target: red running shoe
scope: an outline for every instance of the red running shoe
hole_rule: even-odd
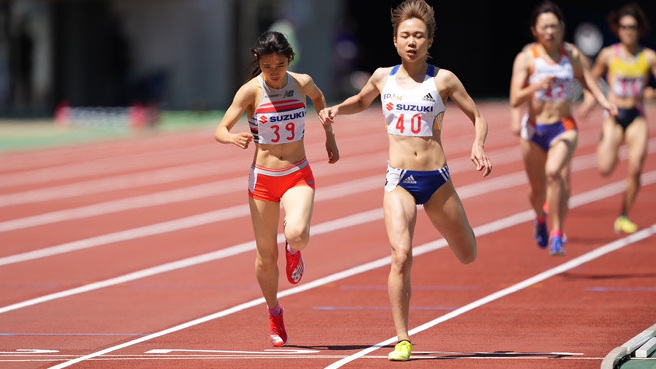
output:
[[[300,251],[293,255],[289,253],[287,245],[285,246],[286,258],[286,273],[288,281],[292,284],[297,284],[301,279],[303,275],[304,271],[304,259],[302,256]]]
[[[270,324],[270,335],[269,339],[273,346],[278,347],[285,346],[287,342],[288,338],[284,325],[283,316],[283,312],[282,309],[280,314],[276,316],[269,314]]]

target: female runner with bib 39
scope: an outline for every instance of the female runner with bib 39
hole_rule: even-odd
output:
[[[289,341],[283,320],[283,310],[278,301],[278,245],[277,238],[281,201],[285,211],[283,226],[286,243],[286,274],[290,283],[295,284],[300,281],[304,270],[304,261],[300,251],[308,245],[315,190],[314,178],[305,154],[304,141],[306,114],[306,96],[310,97],[317,112],[326,106],[325,97],[309,75],[289,72],[289,63],[294,59],[294,51],[285,36],[278,32],[265,32],[258,39],[251,52],[255,59],[252,64],[251,79],[239,89],[216,130],[215,137],[220,143],[233,144],[245,150],[253,140],[256,147],[248,181],[249,203],[257,250],[255,267],[257,279],[269,309],[270,327],[270,341],[275,346],[283,346]],[[338,162],[339,154],[331,124],[324,125],[329,163]],[[247,114],[250,132],[230,133],[232,129],[244,114]]]
[[[334,106],[320,111],[322,121],[330,123],[339,114],[353,114],[365,110],[380,94],[389,142],[389,157],[384,195],[384,218],[390,244],[392,261],[388,281],[388,290],[398,341],[395,350],[388,354],[389,360],[405,361],[410,359],[412,349],[408,329],[409,310],[411,294],[412,243],[417,214],[417,205],[422,205],[431,222],[443,236],[458,259],[467,265],[477,258],[477,242],[463,205],[452,183],[441,139],[441,133],[446,101],[451,98],[474,124],[475,136],[470,158],[485,177],[491,173],[492,166],[484,148],[488,130],[487,122],[458,78],[452,72],[428,64],[428,51],[433,42],[436,24],[433,9],[423,0],[407,0],[392,11],[393,41],[402,64],[392,67],[378,68],[359,93]]]

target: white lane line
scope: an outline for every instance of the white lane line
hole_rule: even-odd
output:
[[[6,174],[0,173],[0,188],[29,184],[33,178],[45,183],[71,178],[86,177],[121,172],[108,178],[80,181],[68,184],[47,187],[31,190],[0,195],[0,206],[5,206],[42,201],[63,197],[69,197],[121,189],[154,184],[174,182],[183,180],[220,174],[226,175],[235,172],[241,173],[249,169],[238,161],[218,162],[206,149],[202,154],[198,148],[192,149],[179,149],[116,157],[100,159],[98,162],[66,165],[16,173]],[[316,155],[307,154],[309,159],[317,162],[313,165],[323,164],[323,160],[314,159]],[[316,147],[318,152],[318,144],[308,144],[306,148],[309,153],[311,148]],[[167,157],[166,166],[162,163],[162,157]],[[124,173],[138,170],[138,173]]]
[[[4,232],[47,224],[78,219],[136,209],[192,200],[229,193],[245,192],[246,177],[239,177],[176,189],[104,202],[75,208],[62,210],[16,219],[0,222],[0,232]],[[358,168],[353,168],[352,171],[361,170],[361,165],[374,165],[374,161],[381,162],[376,156],[359,157]],[[106,182],[100,186],[93,185],[88,187],[98,188],[94,191],[106,191],[117,189]],[[67,194],[76,196],[80,194],[77,184],[63,192]],[[143,176],[144,180],[148,180],[150,185],[157,176],[152,177],[152,171]],[[177,170],[179,177],[186,180],[191,177]],[[53,194],[45,194],[40,195],[56,198],[61,198]],[[342,175],[347,168],[341,166],[339,171]],[[136,183],[127,186],[123,183],[124,188],[132,188]],[[312,165],[314,170],[322,164]],[[125,180],[133,180],[134,176],[128,179],[126,176]],[[18,201],[28,201],[26,198]],[[81,187],[86,188],[88,184]],[[58,194],[68,196],[63,193]],[[322,187],[319,192],[323,191]]]
[[[117,242],[125,241],[143,237],[151,236],[204,225],[214,222],[230,219],[236,215],[244,216],[248,215],[248,207],[241,205],[174,220],[112,233],[71,242],[46,248],[0,258],[0,266],[12,264],[90,248]]]
[[[338,360],[349,356],[342,354],[323,354],[320,350],[284,349],[265,349],[261,351],[196,350],[180,349],[153,349],[142,354],[106,355],[89,360],[92,361],[114,361],[118,362],[135,361],[142,362],[146,361],[179,360],[203,361],[265,359],[274,359],[321,360],[325,359]],[[556,352],[480,352],[412,351],[420,359],[457,359],[480,360],[543,360],[553,358],[557,358],[561,360],[603,360],[599,357],[584,357],[582,353]],[[15,353],[11,354],[0,354],[0,362],[58,362],[76,357],[69,354],[60,354],[55,350],[40,350],[44,353],[26,354]],[[374,360],[387,359],[387,355],[368,355],[362,359]]]
[[[243,179],[241,177],[172,190],[99,203],[75,208],[61,210],[27,217],[0,222],[0,232],[10,231],[54,223],[125,211],[186,201],[232,192],[236,192],[242,189]],[[360,156],[339,167],[341,174],[360,170],[362,166],[373,165],[379,162],[379,153],[374,155]],[[508,148],[491,152],[495,165],[499,165],[517,161],[519,157],[515,148],[507,149]],[[589,154],[578,157],[574,160],[573,169],[576,172],[596,166],[596,154]],[[469,157],[459,157],[450,161],[451,172],[456,173],[467,169],[471,165]],[[102,188],[104,192],[112,189],[111,183],[98,183],[91,186],[87,184],[82,188]],[[65,190],[64,194],[82,194],[76,184]],[[37,198],[58,197],[51,194],[46,193],[28,192]],[[195,177],[194,173],[185,175],[181,171],[190,166],[186,166],[178,170],[177,174],[186,178]],[[312,169],[319,173],[322,167],[322,163],[314,164]],[[656,151],[656,139],[651,147],[650,152]],[[357,191],[359,187],[350,187],[349,191]],[[624,150],[620,156],[623,160],[626,156]],[[118,181],[118,186],[126,187]],[[13,201],[22,201],[19,197]],[[25,200],[30,201],[28,196]],[[154,179],[159,176],[155,175]]]
[[[485,303],[495,300],[505,295],[526,287],[528,283],[534,284],[551,276],[572,268],[583,262],[589,261],[630,244],[651,236],[656,232],[656,224],[650,228],[604,246],[518,284],[505,289],[469,304],[446,315],[449,319],[455,316],[473,309]],[[112,352],[198,325],[266,303],[264,298],[258,298],[222,311],[203,317],[145,336],[74,359],[51,367],[50,369],[59,369]],[[291,288],[280,292],[278,296],[283,297],[293,295],[343,279],[388,265],[390,261],[390,257],[384,257],[307,283],[303,285]],[[474,231],[478,237],[499,231],[533,219],[532,211],[525,211],[476,228]],[[396,341],[396,336],[332,364],[328,368],[336,368]],[[602,199],[615,194],[614,186],[606,186],[596,190],[596,196],[585,196],[575,201],[579,206],[585,203]],[[443,238],[413,248],[413,254],[417,256],[445,247],[447,243]],[[411,335],[439,323],[440,318],[411,330]],[[656,177],[656,172],[650,172],[653,181]],[[381,214],[383,209],[378,209]]]
[[[231,207],[150,225],[88,238],[28,252],[0,258],[0,266],[18,263],[27,261],[90,248],[150,236],[191,228],[240,217],[249,216],[249,205],[237,205]],[[326,188],[317,196],[315,202],[332,199],[353,194],[353,191],[345,191],[345,184],[340,184]],[[380,177],[371,177],[360,180],[349,182],[349,186],[355,186],[360,191],[364,191],[381,188]]]
[[[222,209],[164,222],[93,237],[14,255],[0,257],[0,266],[17,263],[108,244],[115,242],[125,241],[141,237],[145,237],[188,228],[195,227],[225,220],[248,216],[248,205],[238,205],[228,208]],[[377,189],[382,189],[380,176],[371,176],[322,188],[316,195],[315,202],[324,201],[346,196],[350,196],[358,192],[364,192]],[[526,182],[525,176],[518,174],[496,177],[485,180],[483,185],[477,185],[463,186],[461,198],[472,197],[490,192],[491,186],[497,189],[503,189],[503,186],[510,186],[513,180],[516,186]],[[194,195],[177,191],[173,193],[168,191],[168,195],[178,195],[170,200],[172,201]],[[126,206],[124,202],[113,204],[117,207]],[[17,227],[21,223],[11,223],[10,226]],[[160,202],[168,199],[158,196]],[[86,210],[93,213],[96,209]],[[4,224],[0,222],[0,231]],[[494,185],[500,181],[501,185]],[[205,188],[206,192],[212,189]]]
[[[99,289],[195,265],[227,257],[255,249],[255,241],[250,241],[213,252],[172,262],[102,281],[20,302],[0,308],[0,314],[26,307],[66,297]],[[362,224],[383,218],[383,209],[379,208],[311,226],[311,234],[316,235],[335,231]],[[580,206],[620,193],[624,188],[624,181],[619,181],[594,190],[570,198],[571,209]],[[485,234],[533,219],[533,210],[528,210],[478,227],[474,231]],[[442,239],[435,242],[435,246],[431,243],[413,248],[413,252],[417,255],[434,250],[429,247],[439,248],[445,246],[445,241]],[[221,215],[226,216],[237,211],[248,212],[247,207],[238,206],[215,212],[215,216]],[[656,182],[656,170],[643,174],[644,186]],[[466,196],[474,196],[478,194],[487,193],[487,187],[481,186],[478,191],[465,191]],[[207,223],[207,218],[197,220],[192,224]],[[278,242],[283,242],[284,234],[278,234]],[[336,190],[335,194],[344,193]],[[87,247],[94,247],[90,243]],[[311,282],[303,286],[312,285]],[[55,250],[65,252],[65,250]]]
[[[0,266],[18,263],[104,245],[144,237],[195,227],[248,215],[248,205],[238,205],[232,207],[174,220],[98,236],[19,254],[12,255],[0,258]],[[461,186],[458,191],[462,199],[488,193],[494,190],[500,190],[526,183],[525,174],[518,172],[513,174],[495,177],[475,184]],[[327,187],[317,193],[315,202],[319,202],[353,194],[354,191],[363,192],[379,188],[380,179],[377,175],[358,180]],[[201,193],[201,191],[181,192],[168,192],[170,202],[183,198],[192,193]],[[593,155],[579,160],[580,166],[587,167],[594,161]],[[125,202],[115,203],[115,207],[125,206]],[[162,201],[167,201],[167,197],[157,197]],[[4,223],[0,223],[0,229]]]
[[[159,138],[149,137],[99,143],[82,147],[78,146],[51,148],[26,153],[12,152],[0,152],[4,158],[0,163],[0,188],[10,187],[59,180],[68,180],[81,177],[130,170],[142,170],[163,166],[162,158],[166,158],[166,165],[190,163],[194,162],[216,160],[216,153],[234,152],[227,146],[221,146],[214,142],[214,129],[209,127],[200,133],[178,132]],[[315,152],[325,154],[323,138],[306,143],[306,149],[311,154]],[[364,143],[357,132],[365,129],[358,127],[356,131],[340,139],[340,145],[354,141]],[[243,166],[234,161],[220,163],[222,170],[243,171]],[[381,143],[369,140],[370,145],[359,145],[358,149],[362,148],[366,150]],[[140,145],[140,153],[134,150],[135,145]],[[248,124],[244,118],[243,123],[246,129]]]
[[[5,207],[79,196],[108,192],[137,187],[182,181],[191,178],[216,175],[220,170],[211,166],[211,162],[204,162],[177,166],[172,168],[160,169],[144,172],[119,175],[108,178],[97,179],[56,186],[0,195],[0,207]]]
[[[134,174],[123,175],[25,191],[6,194],[0,194],[0,207],[10,206],[92,194],[102,193],[130,188],[160,184],[216,175],[220,170],[212,167],[210,163],[206,162],[179,166]],[[184,191],[195,192],[197,186],[203,188],[214,184],[220,187],[231,185],[231,192],[244,191],[246,181],[246,177],[240,177],[185,188],[101,203],[73,209],[62,210],[34,216],[0,222],[0,231],[6,231],[71,219],[78,219],[86,213],[99,214],[105,209],[108,213],[150,206],[161,205],[161,196],[168,196],[172,191],[174,196],[179,196],[175,192]],[[363,167],[372,167],[380,164],[381,172],[385,170],[385,154],[375,153],[355,156],[339,165],[338,174],[361,171]],[[505,149],[490,153],[505,160],[512,155],[517,162],[516,148],[512,151]],[[322,162],[312,164],[313,171],[320,172],[333,165]],[[466,160],[467,166],[459,170],[471,169],[471,163],[469,157],[460,157],[453,160]],[[213,192],[205,191],[206,196],[212,196]],[[452,173],[458,172],[457,168]],[[228,190],[217,193],[224,193]]]
[[[0,174],[0,188],[32,184],[42,182],[46,183],[58,180],[63,180],[85,176],[102,175],[107,175],[108,173],[123,172],[131,170],[142,170],[146,167],[161,167],[167,165],[179,164],[180,166],[193,165],[188,163],[193,161],[197,162],[201,157],[207,163],[212,161],[211,156],[197,147],[193,148],[181,148],[160,150],[136,154],[124,154],[112,157],[98,158],[94,161],[59,165],[52,167],[39,168],[16,173]],[[167,158],[164,164],[162,158]]]
[[[408,334],[413,335],[429,329],[439,324],[464,314],[477,308],[536,284],[557,275],[572,269],[610,253],[618,250],[624,247],[656,235],[656,223],[652,226],[605,245],[560,265],[504,289],[491,294],[410,330]],[[399,338],[395,336],[327,366],[325,369],[335,369],[388,345],[395,343]]]
[[[6,221],[0,223],[0,232],[5,232],[48,224],[73,220],[137,209],[193,200],[201,198],[234,192],[236,187],[243,188],[244,179],[229,179],[192,186],[140,196],[137,196],[99,203],[91,205],[57,211]]]
[[[2,307],[0,307],[0,314],[39,304],[75,295],[117,285],[167,272],[205,263],[250,251],[255,250],[255,241],[249,241],[240,244],[212,252],[164,264],[130,273],[117,277],[84,285],[76,288],[62,291]],[[336,220],[322,223],[312,227],[312,234],[315,235],[355,226],[383,218],[383,212],[381,208],[360,213]],[[284,234],[278,234],[278,242],[284,241]],[[246,207],[243,211],[249,211]],[[226,209],[228,213],[232,210]]]
[[[174,182],[182,178],[186,179],[212,175],[211,168],[211,160],[206,162],[181,165],[176,167],[153,170],[144,173],[121,175],[112,177],[56,186],[0,195],[0,207],[16,205],[91,194],[155,184]],[[517,148],[513,147],[490,152],[490,156],[494,158],[496,166],[502,163],[511,156],[515,161],[519,159]],[[449,161],[452,168],[459,168],[460,164],[470,165],[470,158],[462,156]],[[43,170],[47,172],[51,181],[54,174],[63,174],[61,170],[49,168]],[[6,176],[0,176],[2,185],[13,182]],[[106,165],[94,165],[96,171],[101,168],[107,171]],[[132,160],[127,164],[137,165],[137,161]],[[319,160],[314,166],[325,164]],[[654,141],[650,147],[656,146],[656,139],[649,142]],[[152,156],[152,153],[139,155],[142,156]],[[36,221],[51,218],[36,218]],[[345,170],[344,166],[340,166],[341,171]],[[122,163],[124,170],[126,164]],[[75,171],[78,175],[81,171]],[[371,155],[367,158],[371,160]],[[26,224],[22,222],[17,224]]]
[[[33,174],[25,176],[26,172],[36,173],[40,170],[49,167],[57,167],[59,172],[68,173],[63,178],[69,178],[73,176],[86,175],[87,164],[97,165],[98,160],[106,159],[110,156],[116,161],[130,162],[136,156],[142,156],[155,153],[157,159],[154,164],[161,165],[163,157],[174,157],[184,153],[179,150],[183,148],[191,152],[189,153],[196,161],[203,151],[207,155],[207,151],[198,145],[199,140],[203,140],[212,135],[212,131],[197,132],[175,132],[157,137],[153,136],[94,142],[92,144],[68,145],[54,147],[38,148],[26,151],[8,151],[0,152],[4,156],[0,170],[13,171],[20,171],[24,174],[19,177],[30,178]],[[135,152],[134,147],[137,143],[140,147],[141,152]],[[41,178],[47,181],[52,177]],[[0,180],[8,177],[1,175]],[[71,169],[70,165],[79,165]],[[32,182],[39,179],[32,177]],[[84,162],[79,162],[81,157]]]
[[[215,154],[233,152],[234,149],[214,143],[213,131],[210,127],[202,134],[178,133],[168,137],[158,138],[149,137],[136,143],[145,151],[133,153],[134,140],[124,140],[117,142],[95,144],[91,147],[74,147],[67,149],[46,150],[35,153],[11,154],[2,156],[4,161],[0,161],[0,188],[49,182],[103,174],[164,167],[162,158],[166,158],[166,166],[177,164],[189,164],[200,161],[208,162],[214,160],[224,171],[241,171],[241,165],[234,161],[217,163]],[[374,140],[363,141],[360,133],[366,130],[359,124],[355,128],[341,125],[340,130],[349,134],[339,139],[340,146],[358,142],[357,149],[369,151],[374,147],[386,151],[386,146]],[[323,160],[325,153],[323,137],[319,132],[320,124],[317,119],[316,139],[312,131],[308,131],[306,150],[311,160]],[[471,142],[471,132],[464,132],[453,138],[467,137]],[[68,159],[63,163],[54,163],[63,157]]]

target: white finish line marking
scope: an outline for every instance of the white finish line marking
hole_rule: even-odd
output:
[[[56,353],[60,352],[58,350],[42,349],[17,349],[14,351],[0,351],[0,354],[17,354],[21,355],[32,354],[47,354]]]
[[[242,351],[220,350],[202,350],[180,349],[154,349],[146,352],[146,354],[168,354],[173,352],[192,353],[209,353],[232,354],[240,354],[259,355],[263,354],[267,355],[276,354],[286,355],[293,354],[308,354],[319,353],[319,350],[291,349],[266,349],[263,351]]]

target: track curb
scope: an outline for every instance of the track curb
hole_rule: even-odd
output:
[[[615,348],[608,353],[602,361],[600,369],[619,369],[622,364],[636,357],[636,351],[641,351],[649,352],[649,345],[653,351],[653,338],[656,337],[656,324],[655,324],[643,331],[620,346]]]

